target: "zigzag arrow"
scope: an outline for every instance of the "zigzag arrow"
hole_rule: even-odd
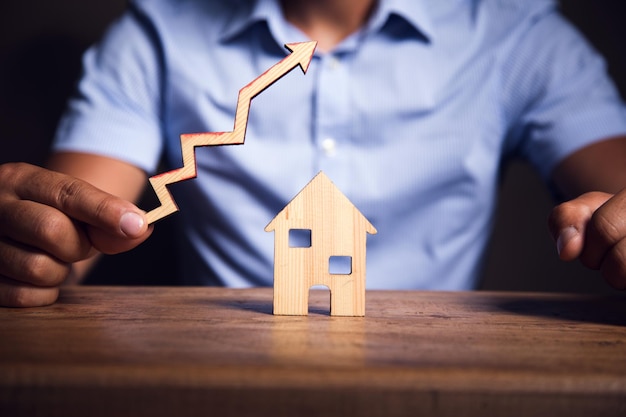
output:
[[[177,211],[178,208],[166,185],[197,177],[197,171],[195,153],[195,147],[235,144],[240,144],[244,143],[251,100],[275,82],[298,66],[306,73],[316,47],[317,41],[286,44],[285,46],[291,53],[239,91],[233,131],[229,132],[213,132],[189,134],[184,134],[180,136],[183,161],[183,167],[151,177],[149,181],[162,205],[150,211],[146,215],[148,222],[152,223]]]

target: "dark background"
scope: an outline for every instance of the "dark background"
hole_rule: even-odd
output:
[[[0,6],[0,162],[23,161],[39,164],[43,163],[60,114],[80,72],[80,57],[85,48],[97,40],[108,24],[125,9],[125,0],[54,0],[4,0]],[[546,220],[553,203],[539,177],[526,165],[516,161],[504,173],[500,203],[500,209],[481,289],[595,292],[611,292],[597,272],[584,270],[577,262],[563,263],[558,261],[554,247],[547,232]],[[176,227],[176,223],[175,218],[159,222],[153,236],[142,246],[126,254],[106,257],[88,278],[87,283],[136,284],[175,284],[176,270],[172,242],[169,238]],[[562,10],[607,58],[610,72],[619,86],[622,96],[626,98],[626,2],[622,0],[562,0]]]

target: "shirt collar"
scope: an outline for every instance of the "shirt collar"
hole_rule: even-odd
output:
[[[428,41],[432,42],[434,35],[432,20],[427,10],[426,1],[420,0],[379,0],[379,4],[368,25],[367,30],[374,31],[382,29],[392,15],[402,18],[408,23]],[[220,40],[227,41],[234,38],[259,22],[266,22],[270,28],[280,26],[278,20],[284,21],[282,11],[278,0],[254,0],[246,3],[244,7],[235,7],[236,11],[224,27],[220,36]]]
[[[432,18],[428,11],[427,2],[422,0],[380,0],[378,8],[373,15],[369,24],[369,28],[374,31],[382,29],[392,16],[396,16],[404,20],[428,41],[432,42],[435,36],[433,27]]]
[[[225,41],[231,40],[244,32],[259,22],[267,22],[268,26],[276,19],[283,19],[282,11],[278,0],[255,0],[244,2],[246,4],[235,7],[234,14],[224,27],[220,36],[220,40]]]

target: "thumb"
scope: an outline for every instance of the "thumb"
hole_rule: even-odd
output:
[[[595,211],[607,201],[613,195],[600,192],[591,192],[582,195],[575,199],[568,201],[557,206],[553,209],[549,217],[548,222],[549,229],[558,251],[560,259],[567,261],[574,260],[580,256],[584,247],[586,228]]]
[[[121,237],[116,233],[112,233],[107,230],[101,229],[95,226],[87,225],[86,230],[89,239],[93,247],[99,251],[106,254],[115,254],[125,252],[134,248],[143,242],[151,235],[154,228],[153,226],[146,226],[147,222],[144,215],[134,212],[126,212],[120,218],[120,228],[125,236]]]

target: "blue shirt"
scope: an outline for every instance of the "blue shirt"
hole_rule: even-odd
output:
[[[553,167],[567,155],[595,140],[626,133],[626,112],[605,72],[603,61],[555,9],[555,2],[546,0],[382,0],[365,26],[328,53],[316,53],[306,76],[296,69],[253,100],[245,145],[196,149],[198,178],[172,187],[180,209],[183,276],[188,283],[235,286],[272,285],[274,236],[263,228],[318,171],[323,170],[379,231],[368,239],[367,288],[469,289],[475,285],[492,224],[501,165],[512,156],[528,159],[548,181]],[[137,0],[84,60],[85,74],[59,128],[55,149],[103,154],[130,162],[153,174],[163,151],[171,168],[181,167],[179,134],[232,130],[238,90],[288,54],[282,44],[307,40],[304,34],[284,20],[278,1]]]

